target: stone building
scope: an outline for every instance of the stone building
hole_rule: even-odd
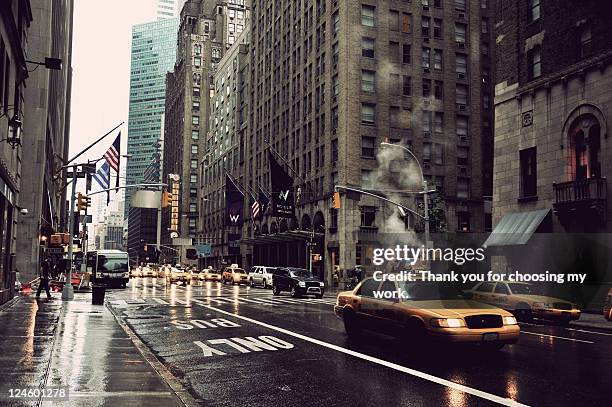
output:
[[[606,234],[612,231],[612,209],[607,203],[608,174],[612,173],[612,145],[608,143],[607,121],[612,115],[612,26],[609,21],[611,6],[594,0],[580,2],[535,0],[497,1],[496,25],[495,120],[493,213],[494,233],[486,243],[491,250],[505,249],[508,255],[497,267],[528,268],[548,267],[548,258],[555,258],[557,270],[595,270],[599,276],[592,276],[592,282],[611,271],[597,261],[607,262],[595,246],[609,252],[611,246]],[[588,234],[591,248],[587,249],[579,234]]]
[[[178,35],[176,58],[173,71],[167,74],[166,83],[165,130],[163,160],[163,179],[168,180],[168,174],[180,175],[179,210],[178,214],[179,224],[175,233],[182,238],[198,238],[198,215],[200,211],[200,203],[198,199],[198,180],[200,164],[207,146],[207,134],[209,129],[210,107],[211,96],[214,92],[213,78],[220,60],[243,30],[247,17],[247,7],[244,0],[217,1],[213,0],[190,0],[185,3],[181,12]],[[166,244],[172,243],[169,231],[171,212],[166,208],[162,218],[162,241]]]
[[[343,194],[340,210],[329,209],[335,185],[349,185],[382,192],[375,175],[381,170],[377,157],[382,150],[380,143],[385,140],[411,149],[422,165],[425,177],[444,201],[447,227],[450,232],[482,232],[491,226],[485,210],[485,197],[491,196],[492,98],[492,72],[493,32],[492,11],[487,0],[402,1],[390,0],[281,2],[273,0],[259,0],[252,3],[248,137],[245,141],[244,182],[248,189],[269,188],[268,148],[272,148],[295,182],[297,211],[295,219],[275,219],[268,215],[254,227],[245,226],[245,264],[309,266],[309,252],[314,255],[314,273],[330,282],[333,268],[349,269],[356,265],[371,266],[371,247],[381,232],[398,232],[396,210],[375,198]],[[397,149],[391,171],[418,170],[414,162]],[[417,198],[400,192],[398,199],[419,211]],[[418,171],[409,187],[402,185],[402,189],[423,189]],[[406,219],[399,229],[403,232],[412,229],[419,219]]]
[[[28,66],[26,60],[27,31],[33,19],[30,0],[10,0],[4,2],[0,8],[0,199],[0,304],[9,300],[14,294],[16,246],[16,227],[20,216],[18,206],[30,204],[20,196],[20,187],[23,153],[21,138],[22,125],[24,118],[23,107],[24,83],[28,75]]]

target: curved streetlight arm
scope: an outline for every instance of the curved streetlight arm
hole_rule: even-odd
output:
[[[105,192],[111,191],[115,191],[121,189],[139,188],[142,187],[160,187],[167,186],[167,184],[163,183],[154,183],[148,184],[145,183],[141,184],[134,184],[117,187],[109,188],[110,189],[105,189],[91,193],[87,195],[90,196]]]
[[[341,185],[337,185],[333,187],[335,190],[342,189],[355,192],[366,195],[371,196],[392,204],[397,206],[403,209],[424,220],[427,220],[427,218],[413,210],[397,202],[391,200],[387,198],[367,191],[360,189]]]
[[[412,156],[412,157],[417,164],[419,169],[423,184],[425,181],[426,183],[423,170],[421,165],[418,159],[413,152],[409,149],[403,146],[398,144],[394,144],[386,142],[382,142],[381,145],[391,147],[397,147],[401,148]]]

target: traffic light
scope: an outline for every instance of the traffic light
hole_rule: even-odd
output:
[[[92,206],[91,205],[91,198],[87,196],[80,193],[78,193],[77,200],[77,210],[79,211],[83,210],[86,211],[88,207]]]
[[[340,193],[338,192],[334,192],[333,197],[332,204],[332,208],[335,209],[340,209],[341,205],[340,197]]]
[[[164,191],[162,197],[162,208],[166,208],[169,207],[172,200],[172,193],[167,191]]]

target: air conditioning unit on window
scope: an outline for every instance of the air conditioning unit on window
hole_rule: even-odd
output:
[[[459,170],[459,174],[462,175],[466,175],[468,174],[467,169],[467,167],[460,167]]]
[[[458,80],[459,79],[464,79],[466,78],[466,74],[464,73],[457,73]]]
[[[431,136],[431,135],[430,131],[423,131],[423,137],[427,138]]]
[[[461,20],[465,20],[465,14],[463,13],[459,13],[457,16],[458,19]]]
[[[426,73],[430,73],[430,68],[423,68],[423,72]]]
[[[423,101],[423,105],[430,105],[430,100],[428,99],[424,99]]]
[[[457,41],[457,44],[458,48],[463,49],[465,48],[465,42],[459,41]]]
[[[466,136],[461,136],[459,137],[460,141],[460,142],[465,143],[469,142],[468,141],[468,137]]]
[[[465,111],[467,107],[465,106],[467,105],[461,104],[457,104],[457,109],[461,111]]]

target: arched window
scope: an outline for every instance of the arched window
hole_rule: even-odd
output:
[[[600,149],[600,138],[601,128],[597,119],[592,114],[584,114],[575,119],[570,128],[569,132],[570,158],[571,175],[573,180],[582,180],[601,177],[601,165],[599,157]]]

